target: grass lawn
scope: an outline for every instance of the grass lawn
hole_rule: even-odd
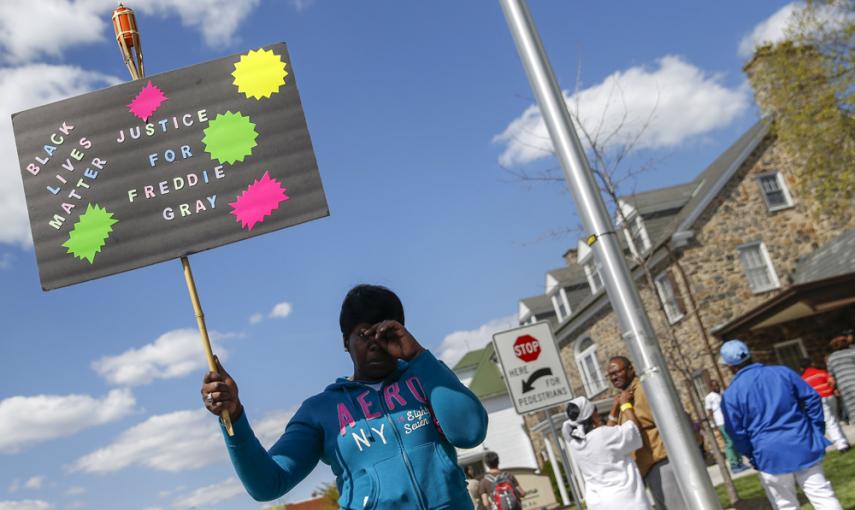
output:
[[[837,496],[845,510],[855,510],[855,450],[845,454],[834,452],[826,454],[824,465],[825,474],[830,480]],[[737,508],[744,509],[766,509],[770,508],[764,491],[757,475],[751,475],[734,481],[739,496],[742,501]],[[724,486],[719,484],[716,489],[723,508],[730,507]],[[807,501],[804,495],[800,493],[800,499],[802,503],[802,509],[809,509],[813,508]]]

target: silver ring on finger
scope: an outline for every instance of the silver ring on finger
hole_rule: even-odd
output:
[[[213,393],[208,393],[205,400],[208,405],[213,405],[214,401]]]

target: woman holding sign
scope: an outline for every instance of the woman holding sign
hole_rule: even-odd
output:
[[[253,498],[264,501],[280,498],[308,475],[320,460],[332,467],[340,494],[339,504],[342,509],[473,509],[463,472],[457,465],[454,447],[471,448],[482,442],[486,434],[487,414],[477,397],[463,385],[451,370],[420,345],[404,326],[404,308],[395,293],[380,286],[358,285],[347,294],[341,308],[340,320],[344,349],[353,360],[353,376],[339,378],[320,393],[305,400],[287,426],[284,433],[269,451],[265,451],[255,436],[239,399],[237,385],[220,365],[218,373],[210,372],[205,376],[202,393],[206,408],[216,416],[227,409],[232,417],[235,436],[224,435],[232,462],[244,486]]]

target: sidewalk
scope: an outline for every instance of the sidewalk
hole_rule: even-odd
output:
[[[723,478],[717,465],[714,464],[708,467],[708,473],[714,486],[717,486],[723,483]],[[855,424],[851,424],[849,425],[843,425],[844,434],[845,434],[851,444],[855,445]],[[748,469],[731,477],[737,479],[752,475],[757,473],[757,471],[753,469]],[[827,451],[834,451],[834,447],[830,445]]]

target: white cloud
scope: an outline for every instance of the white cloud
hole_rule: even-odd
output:
[[[259,4],[261,0],[149,0],[140,3],[139,8],[140,13],[152,13],[164,16],[177,13],[183,25],[198,30],[208,46],[216,48],[230,45],[236,41],[235,35],[239,26],[243,21]]]
[[[270,318],[286,318],[291,314],[292,310],[292,305],[287,302],[282,302],[275,305],[271,311],[269,315]]]
[[[240,482],[234,477],[230,477],[222,482],[199,488],[195,490],[190,494],[177,499],[173,503],[173,507],[178,509],[205,508],[225,500],[230,499],[244,493],[244,489]]]
[[[14,113],[33,107],[90,91],[90,90],[118,83],[119,79],[114,77],[72,66],[35,64],[12,68],[0,68],[0,168],[5,169],[0,174],[0,218],[4,218],[0,225],[0,242],[28,246],[32,244],[20,172],[16,170],[19,166],[10,117]],[[44,36],[45,32],[39,32],[38,36],[44,39],[52,39]],[[29,4],[40,4],[40,2],[29,2]],[[0,41],[5,38],[0,34]],[[5,7],[6,3],[0,2]]]
[[[33,476],[26,481],[23,485],[24,488],[34,490],[40,489],[43,485],[45,480],[45,476]]]
[[[731,89],[721,85],[721,76],[708,74],[677,56],[666,56],[659,59],[654,69],[639,66],[613,73],[600,83],[571,95],[565,91],[564,97],[571,112],[575,112],[577,103],[579,107],[577,114],[582,124],[589,133],[606,136],[623,123],[623,128],[618,136],[612,138],[609,144],[625,144],[635,137],[647,122],[646,128],[637,143],[636,148],[656,149],[675,146],[692,138],[726,126],[747,110],[750,103],[750,91],[745,85]],[[552,145],[544,122],[537,105],[532,105],[509,124],[501,134],[495,136],[493,142],[506,145],[498,161],[505,166],[514,166],[528,163],[551,155]]]
[[[68,496],[78,496],[82,495],[86,493],[86,489],[82,487],[78,486],[73,486],[71,487],[65,491],[65,495]]]
[[[249,322],[252,326],[253,325],[257,324],[263,321],[263,314],[257,312],[257,313],[252,314],[249,318]]]
[[[799,26],[791,25],[797,15],[801,14],[806,7],[803,2],[793,2],[784,6],[754,27],[752,31],[741,39],[738,50],[739,55],[746,58],[751,57],[757,47],[782,42],[801,30],[805,29],[810,33],[812,27],[822,26],[826,30],[834,30],[841,27],[847,21],[851,22],[855,16],[848,8],[846,2],[838,2],[832,5],[817,5],[811,18],[812,22]]]
[[[101,42],[112,43],[111,14],[116,5],[115,0],[4,0],[0,5],[0,60],[13,63],[23,63],[42,56],[59,57],[64,50],[76,46]],[[146,0],[133,6],[136,12],[144,47],[146,38],[147,14],[161,17],[178,16],[183,26],[199,31],[208,47],[224,47],[235,42],[237,29],[244,20],[258,5],[260,0]]]
[[[0,270],[7,269],[11,267],[14,257],[11,253],[7,252],[0,255]]]
[[[112,443],[80,458],[71,465],[71,470],[103,474],[117,471],[132,466],[141,466],[160,471],[176,472],[199,468],[227,460],[227,454],[217,419],[205,410],[184,410],[151,417],[121,433]],[[284,429],[284,425],[293,413],[292,411],[273,411],[252,425],[263,445],[271,445]],[[165,491],[162,496],[170,494]]]
[[[315,0],[289,0],[289,2],[294,9],[298,12],[302,12],[306,10],[312,6],[315,2]]]
[[[269,413],[256,423],[253,424],[253,429],[257,437],[263,446],[269,449],[280,437],[283,433],[287,424],[296,412],[296,408],[291,408],[293,409],[276,411]]]
[[[205,410],[192,411],[187,410],[153,416],[120,434],[112,443],[80,458],[72,466],[72,471],[82,471],[90,473],[109,473],[134,465],[169,472],[175,472],[202,467],[225,459],[226,452],[216,419]]]
[[[114,421],[129,415],[134,409],[136,401],[129,389],[116,389],[100,400],[87,395],[41,395],[29,397],[17,396],[0,401],[0,453],[15,453],[30,445],[53,439],[72,435],[84,429]]]
[[[16,501],[0,501],[0,510],[50,510],[54,508],[52,505],[45,501],[41,500],[20,500]]]
[[[444,338],[440,345],[438,350],[439,356],[448,366],[453,367],[462,357],[466,353],[471,350],[479,349],[483,347],[492,340],[492,335],[496,332],[519,326],[514,315],[504,317],[492,320],[474,330],[465,330],[452,332]]]
[[[181,377],[206,368],[207,364],[200,345],[200,335],[198,330],[186,328],[166,332],[151,343],[115,356],[106,356],[92,362],[92,368],[111,384],[136,386],[150,383],[157,379],[169,379]],[[223,362],[228,358],[228,352],[219,344],[219,340],[229,338],[236,335],[209,332],[213,350]]]
[[[11,493],[15,493],[16,492],[20,489],[21,485],[21,480],[17,478],[10,483],[10,484],[7,489],[7,492]]]
[[[782,7],[768,18],[755,26],[751,33],[743,37],[740,42],[738,51],[740,56],[748,58],[753,54],[756,47],[767,44],[780,42],[786,38],[785,32],[793,15],[801,8],[800,4],[793,2]]]

